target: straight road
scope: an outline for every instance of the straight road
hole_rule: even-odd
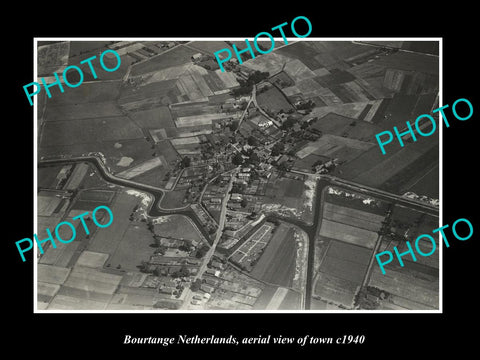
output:
[[[234,174],[231,176],[227,190],[222,202],[222,206],[216,236],[210,248],[204,257],[201,265],[198,271],[193,280],[193,283],[202,277],[207,268],[207,264],[209,263],[215,252],[216,247],[221,239],[225,225],[227,204],[230,197],[230,192],[233,185]],[[190,288],[186,288],[181,309],[188,309],[192,298],[194,294]]]

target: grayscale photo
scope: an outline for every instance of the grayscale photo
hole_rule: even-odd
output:
[[[331,40],[290,38],[287,45],[280,38],[271,52],[270,39],[261,37],[255,47],[252,39],[164,39],[36,38],[35,86],[29,88],[25,102],[32,101],[35,109],[36,233],[41,248],[33,241],[36,280],[34,294],[35,312],[87,311],[92,312],[382,312],[441,311],[441,234],[431,231],[440,227],[441,113],[433,111],[441,106],[441,38],[405,39],[396,38]],[[415,122],[424,113],[437,122],[426,121]],[[429,234],[433,240],[416,241],[423,234]]]

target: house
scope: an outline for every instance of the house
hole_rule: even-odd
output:
[[[205,270],[205,272],[206,274],[218,277],[220,275],[220,271],[218,270],[210,269],[209,269]]]
[[[212,278],[206,278],[205,281],[206,284],[210,285],[215,287],[218,286],[219,281]]]
[[[198,265],[201,261],[200,259],[194,258],[187,258],[186,261],[187,264],[192,265]]]
[[[192,56],[192,60],[196,61],[201,60],[202,56],[202,54],[201,53],[197,53],[193,55]]]
[[[243,196],[241,194],[235,193],[231,195],[230,200],[234,202],[241,202],[243,198]]]
[[[200,290],[204,291],[206,293],[210,293],[214,292],[215,288],[212,286],[206,284],[202,284],[200,287]]]
[[[228,207],[231,210],[240,210],[242,207],[240,203],[232,203],[230,204],[229,202]]]
[[[219,261],[215,260],[214,260],[211,262],[211,266],[217,269],[223,270],[224,268],[224,264]]]
[[[273,125],[273,122],[270,120],[263,120],[257,124],[261,128],[267,128]]]

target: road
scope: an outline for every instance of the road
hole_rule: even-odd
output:
[[[207,266],[214,254],[217,246],[222,236],[225,225],[226,217],[227,204],[230,197],[230,192],[232,188],[233,184],[234,174],[232,174],[224,197],[222,201],[221,213],[220,214],[217,232],[213,243],[208,251],[205,255],[203,259],[202,263],[198,271],[193,280],[194,282],[202,277],[207,268]],[[181,309],[185,309],[189,307],[191,300],[194,294],[189,287],[185,291],[184,300]]]
[[[252,100],[254,104],[254,105],[262,115],[273,122],[273,124],[279,128],[281,127],[281,123],[280,123],[275,119],[270,116],[258,105],[256,97],[256,91],[254,91],[252,94]],[[256,90],[256,86],[254,84],[253,88]]]
[[[243,121],[245,116],[248,111],[248,109],[256,95],[256,87],[257,86],[253,85],[252,94],[248,103],[247,104],[246,108],[244,110],[240,119],[237,127],[234,133],[236,133],[240,127]]]
[[[381,200],[393,201],[402,205],[411,207],[419,211],[426,212],[430,215],[438,217],[439,210],[436,206],[417,200],[407,198],[400,195],[374,188],[330,175],[320,174],[319,173],[318,178],[327,180],[333,184],[342,186],[367,195],[378,198]],[[295,170],[291,170],[292,173],[295,173],[307,175],[313,175],[310,173]]]

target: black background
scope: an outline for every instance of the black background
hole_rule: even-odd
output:
[[[421,8],[420,3],[390,2],[378,6],[371,3],[351,5],[344,2],[331,6],[294,1],[267,6],[265,10],[252,3],[196,3],[194,7],[182,2],[168,7],[164,4],[111,3],[107,9],[101,11],[96,4],[44,4],[4,14],[2,64],[4,74],[2,83],[3,125],[2,187],[3,199],[2,297],[4,317],[4,344],[20,352],[32,349],[39,357],[89,355],[130,356],[148,353],[162,357],[175,354],[180,351],[190,351],[197,357],[243,352],[255,357],[260,351],[300,354],[311,353],[315,356],[350,353],[382,357],[396,355],[417,357],[421,353],[432,355],[450,348],[463,354],[475,344],[476,325],[473,318],[476,311],[476,270],[480,229],[476,207],[478,199],[477,172],[479,165],[476,148],[480,104],[477,93],[477,39],[474,35],[476,22],[473,5],[449,4],[448,8]],[[475,231],[472,238],[464,242],[453,240],[450,248],[443,251],[443,314],[161,314],[33,314],[33,264],[31,258],[22,264],[14,242],[33,235],[33,112],[23,92],[23,86],[33,80],[33,37],[134,37],[251,37],[300,15],[308,17],[313,27],[312,37],[443,37],[443,104],[451,104],[459,98],[468,98],[474,106],[474,116],[465,122],[450,120],[450,128],[443,130],[443,224],[451,224],[459,218],[467,218],[473,223]],[[366,336],[364,345],[255,346],[198,346],[122,345],[124,334],[135,336],[173,337],[179,335],[253,336],[266,335],[333,337],[362,334]],[[7,23],[11,16],[16,24]]]

